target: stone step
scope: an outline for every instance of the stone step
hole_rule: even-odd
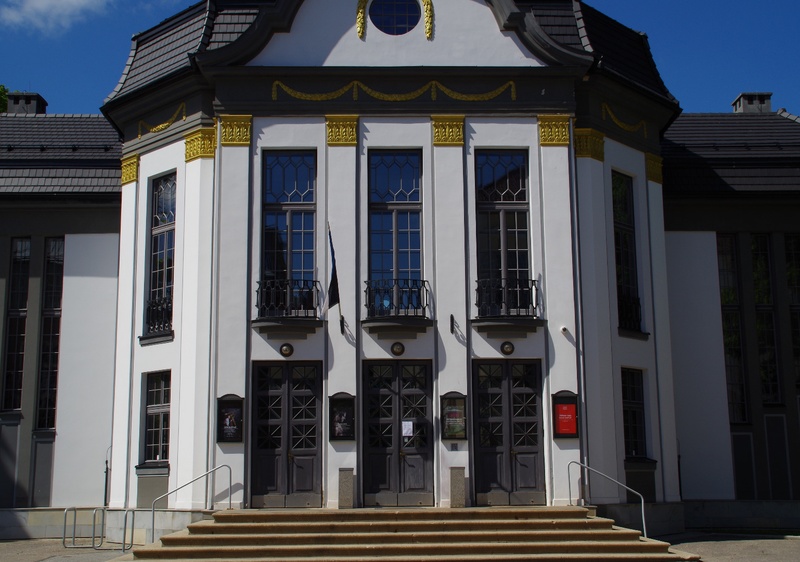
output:
[[[438,529],[446,523],[448,532],[485,531],[505,531],[524,530],[561,531],[610,530],[613,524],[613,520],[602,518],[570,519],[498,520],[449,520],[445,521],[437,519],[419,520],[409,520],[341,521],[329,519],[325,521],[313,521],[305,522],[287,521],[228,523],[221,524],[215,521],[201,521],[189,525],[188,530],[194,534],[225,534],[280,533],[334,533],[405,532],[423,532],[434,527]]]
[[[372,562],[487,561],[497,562],[526,560],[531,561],[557,560],[636,561],[642,562],[696,560],[700,558],[670,551],[667,543],[641,538],[638,531],[616,527],[610,519],[591,517],[583,507],[523,508],[414,509],[367,509],[345,510],[312,509],[302,510],[227,510],[214,513],[213,520],[197,521],[183,531],[162,537],[160,543],[134,549],[134,560],[214,560],[292,562]]]
[[[651,541],[615,541],[561,540],[518,543],[440,543],[435,545],[414,543],[408,544],[391,543],[387,544],[340,544],[326,545],[322,544],[264,545],[206,545],[202,547],[184,546],[166,546],[161,548],[137,549],[135,553],[136,559],[205,558],[259,558],[271,560],[275,558],[317,557],[323,559],[339,556],[372,556],[379,559],[388,556],[426,556],[435,548],[436,555],[474,555],[481,554],[488,559],[497,554],[562,554],[637,553],[641,554],[667,552],[668,544]]]
[[[235,534],[231,533],[219,534],[215,533],[199,534],[193,532],[175,533],[162,537],[162,543],[167,546],[242,545],[282,545],[303,543],[331,545],[340,544],[364,545],[377,543],[382,545],[419,543],[436,544],[444,541],[452,543],[476,543],[480,542],[519,543],[567,541],[575,537],[574,532],[569,530],[523,531],[495,531],[491,530],[473,531],[452,531],[448,529],[445,536],[441,531],[353,533],[262,533]],[[638,540],[639,534],[636,530],[608,529],[587,531],[580,534],[583,540],[601,541]]]
[[[214,520],[221,523],[275,521],[329,521],[333,513],[337,521],[364,520],[368,521],[389,520],[400,520],[404,521],[433,519],[444,521],[456,519],[463,520],[496,520],[519,519],[529,520],[542,519],[586,519],[588,512],[586,508],[577,506],[559,506],[561,507],[479,508],[462,508],[458,509],[428,508],[421,509],[409,508],[371,508],[340,510],[318,509],[271,509],[249,510],[222,510],[214,513]]]

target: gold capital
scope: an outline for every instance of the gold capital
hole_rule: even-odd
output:
[[[221,142],[222,146],[249,146],[251,141],[251,126],[252,116],[248,115],[221,115]]]
[[[464,125],[465,115],[432,115],[433,139],[434,146],[464,146]]]
[[[139,154],[134,154],[121,160],[121,184],[123,185],[138,181],[139,163]]]
[[[216,128],[213,127],[209,128],[202,128],[185,135],[185,160],[187,163],[196,159],[203,158],[213,158],[216,146]]]
[[[651,181],[655,183],[663,184],[663,159],[656,155],[647,152],[646,157],[646,174],[648,181]]]
[[[569,130],[570,120],[570,116],[566,115],[544,115],[539,117],[540,144],[543,146],[569,146],[570,140],[570,134]]]
[[[329,146],[356,146],[358,139],[358,115],[339,115],[337,116],[326,116],[327,132],[327,142]]]
[[[575,128],[575,149],[576,157],[581,158],[591,158],[603,162],[604,160],[604,135],[600,132],[590,128]]]

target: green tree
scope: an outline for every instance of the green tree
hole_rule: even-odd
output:
[[[1,84],[0,85],[0,113],[7,111],[7,107],[8,99],[7,100],[8,91],[7,87]]]

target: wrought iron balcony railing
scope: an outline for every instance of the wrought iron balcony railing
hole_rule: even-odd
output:
[[[411,279],[366,280],[365,300],[368,318],[383,318],[409,317],[428,318],[429,290],[426,281]]]
[[[533,318],[537,317],[538,287],[536,281],[527,279],[519,279],[492,278],[477,280],[477,288],[476,293],[478,312],[478,317],[528,317]]]
[[[149,300],[146,307],[145,332],[144,336],[154,336],[167,335],[172,332],[172,308],[173,310],[172,295]]]
[[[256,303],[259,319],[272,318],[317,318],[319,305],[320,283],[314,280],[283,279],[265,280],[258,283]]]

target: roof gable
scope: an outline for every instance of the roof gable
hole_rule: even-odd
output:
[[[436,0],[430,3],[435,9],[421,17],[419,23],[408,33],[401,35],[390,35],[379,30],[369,15],[367,5],[361,14],[355,9],[343,10],[341,6],[328,0],[304,0],[288,32],[275,34],[260,54],[247,64],[254,66],[322,66],[342,67],[365,66],[483,66],[544,66],[543,62],[524,46],[516,32],[500,30],[492,9],[485,2],[478,0]]]

